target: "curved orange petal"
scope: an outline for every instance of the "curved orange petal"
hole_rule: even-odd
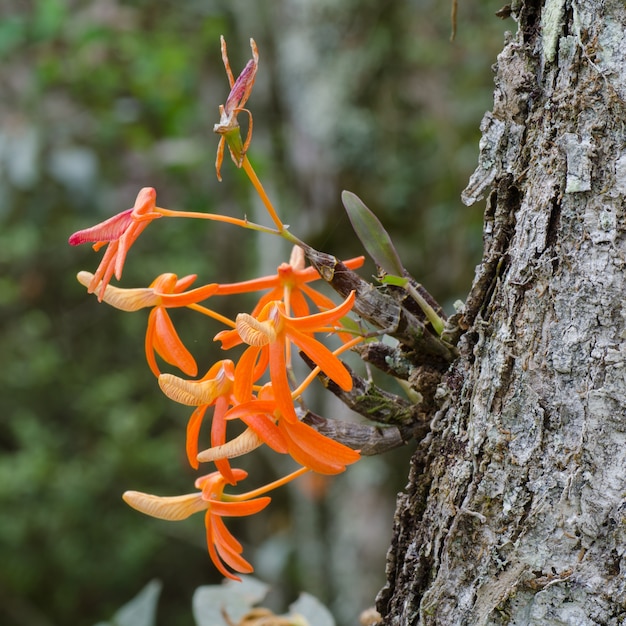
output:
[[[155,322],[155,327],[153,345],[156,352],[167,362],[177,367],[182,371],[189,376],[197,376],[197,366],[195,360],[184,345],[177,333],[166,310],[162,307],[158,307],[153,310]]]
[[[161,374],[156,361],[154,345],[155,341],[156,315],[156,309],[152,309],[149,315],[148,320],[145,338],[145,353],[147,362],[152,373],[158,378]]]
[[[180,293],[186,290],[197,278],[197,274],[190,274],[192,275],[187,275],[179,279],[177,279],[173,289],[173,293]]]
[[[274,403],[269,403],[261,401],[253,401],[239,405],[227,413],[227,419],[239,419],[251,428],[262,440],[265,443],[275,451],[283,454],[287,452],[287,444],[285,439],[282,434],[278,429],[274,421],[273,416]]]
[[[224,563],[237,572],[248,574],[252,572],[253,568],[250,563],[241,556],[242,546],[228,530],[221,519],[213,517],[213,536],[214,542],[217,552]]]
[[[106,250],[94,275],[92,282],[89,286],[88,291],[90,293],[94,292],[100,283],[98,298],[101,302],[104,290],[113,276],[115,269],[115,260],[119,246],[119,241],[116,240],[109,243]]]
[[[253,292],[279,286],[279,277],[276,275],[272,275],[234,283],[219,284],[215,295],[228,295]]]
[[[302,285],[301,288],[302,292],[306,294],[315,304],[321,311],[333,309],[336,305],[331,299],[311,287],[307,285]]]
[[[226,441],[226,424],[225,415],[229,407],[229,400],[226,396],[221,396],[216,400],[211,429],[211,447],[222,446]],[[237,482],[235,478],[229,462],[226,458],[215,459],[215,464],[217,469],[228,482],[233,486]],[[196,460],[198,455],[196,448]]]
[[[263,357],[264,349],[253,347],[249,347],[244,352],[239,359],[235,368],[233,392],[238,401],[245,402],[249,400],[252,394],[253,383],[261,376],[263,372],[259,372],[258,362],[267,364],[267,360]]]
[[[271,498],[267,496],[251,499],[253,500],[231,502],[227,501],[210,501],[210,509],[211,513],[223,517],[241,517],[257,513],[263,509],[271,502]]]
[[[210,511],[207,511],[205,518],[206,535],[208,552],[213,563],[220,573],[226,577],[237,581],[241,581],[241,578],[229,571],[224,565],[217,551],[215,543],[216,538],[213,526],[213,520]]]
[[[284,346],[276,342],[269,347],[269,363],[273,394],[276,402],[276,406],[284,418],[291,422],[298,421],[295,411],[288,380]]]
[[[202,490],[204,498],[208,500],[217,498],[221,496],[225,483],[223,476],[218,472],[214,472],[197,478],[194,483],[195,487]],[[233,469],[233,474],[237,481],[245,479],[248,474],[245,470],[238,468]],[[211,495],[212,493],[219,494],[214,497]]]
[[[304,285],[299,289],[293,289],[289,295],[289,304],[291,311],[291,315],[298,317],[308,316],[310,313],[309,306],[302,292]],[[315,291],[312,289],[307,287],[311,291]]]
[[[132,211],[132,216],[135,221],[149,219],[157,218],[161,217],[161,214],[153,212],[156,205],[156,190],[151,187],[143,187],[138,193]]]
[[[288,328],[287,331],[287,336],[330,378],[345,391],[351,390],[353,383],[351,375],[339,358],[331,352],[328,348],[311,336]]]
[[[196,408],[190,417],[187,425],[186,434],[186,450],[188,461],[193,469],[198,469],[199,465],[197,458],[198,452],[198,445],[199,435],[203,419],[208,405],[205,404]]]
[[[214,295],[217,287],[217,283],[211,283],[186,292],[170,294],[160,294],[162,305],[168,307],[182,307],[203,301]]]
[[[291,317],[281,314],[285,321],[285,325],[291,328],[294,328],[302,332],[316,332],[316,329],[322,329],[329,325],[334,323],[349,312],[353,307],[355,299],[355,292],[352,291],[344,302],[332,309],[301,318]]]
[[[238,333],[236,329],[231,329],[218,332],[214,337],[214,341],[218,341],[222,342],[222,349],[227,350],[241,344],[242,342],[241,338]]]
[[[115,275],[118,280],[121,278],[124,264],[128,252],[141,233],[145,230],[152,219],[147,219],[144,221],[140,221],[134,220],[126,231],[118,240],[119,246],[115,260]],[[156,217],[161,217],[161,214],[155,214]]]
[[[295,461],[307,467],[316,472],[324,474],[335,474],[343,472],[346,466],[359,460],[361,454],[342,444],[323,435],[304,423],[300,422],[293,424],[283,421],[279,421],[278,427],[285,435],[289,443],[289,453]]]
[[[350,269],[356,269],[360,267],[364,264],[365,258],[364,256],[360,256],[344,261],[343,260],[343,264]]]

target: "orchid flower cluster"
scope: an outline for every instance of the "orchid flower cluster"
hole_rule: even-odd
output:
[[[100,300],[126,312],[150,308],[145,339],[146,360],[166,397],[193,408],[186,430],[186,453],[193,469],[212,461],[216,470],[196,479],[194,493],[171,497],[161,497],[128,490],[122,497],[132,508],[164,520],[182,520],[197,512],[204,512],[209,555],[217,568],[225,577],[238,579],[237,573],[250,573],[254,568],[242,557],[242,546],[224,525],[223,517],[253,515],[269,505],[268,492],[309,471],[335,475],[359,459],[360,453],[324,435],[300,420],[298,409],[304,391],[321,372],[345,391],[352,390],[352,376],[338,356],[363,340],[341,321],[350,313],[356,297],[353,291],[338,305],[309,284],[321,278],[315,267],[305,267],[305,255],[298,239],[282,223],[246,156],[252,133],[252,114],[244,107],[250,95],[258,67],[258,49],[251,39],[252,57],[236,81],[230,68],[225,42],[221,38],[222,56],[231,89],[214,129],[220,136],[216,162],[218,180],[226,146],[236,166],[244,169],[268,211],[273,224],[272,228],[224,215],[170,210],[157,206],[154,188],[141,188],[133,207],[95,226],[73,233],[68,242],[73,245],[91,242],[95,251],[107,246],[96,273],[80,271],[77,280]],[[217,221],[282,237],[295,245],[289,262],[280,265],[275,275],[232,284],[212,283],[192,288],[196,275],[161,274],[148,287],[122,288],[109,284],[114,277],[120,281],[128,252],[141,233],[155,220],[168,217]],[[187,308],[221,323],[225,328],[214,337],[226,352],[240,345],[245,348],[237,360],[222,358],[199,378],[196,361],[182,341],[167,311],[173,308]],[[236,486],[248,476],[246,471],[231,466],[231,460],[265,444],[278,453],[290,455],[300,468],[272,483],[241,494],[225,493],[226,486]],[[207,305],[221,297],[264,290],[252,312],[238,314],[233,321]],[[302,352],[315,367],[300,383],[293,376],[292,360],[294,349]],[[211,408],[210,445],[204,449],[199,443],[202,424]],[[320,333],[337,335],[341,346],[332,351],[315,336]],[[239,436],[227,438],[228,423],[239,419],[247,427]],[[248,131],[244,142],[237,117],[243,111],[249,116]],[[177,368],[182,375],[161,372],[159,360]],[[365,259],[361,257],[344,262],[349,269],[359,268]]]

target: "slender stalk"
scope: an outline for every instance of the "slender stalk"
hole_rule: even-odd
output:
[[[231,328],[236,328],[236,323],[232,320],[208,308],[198,304],[193,303],[186,305],[186,309],[187,308],[194,310],[214,319],[223,323]]]
[[[225,501],[233,502],[249,500],[265,494],[288,483],[311,470],[306,467],[302,467],[286,476],[254,490],[241,494],[235,495],[223,494],[222,499]]]
[[[285,227],[275,210],[248,158],[245,154],[241,165],[255,188],[271,218],[280,233],[284,231]]]
[[[232,224],[240,227],[275,235],[282,235],[281,231],[251,222],[246,219],[241,219],[217,214],[185,211],[175,211],[158,207],[156,209],[161,216],[180,218],[179,217],[187,218],[204,219],[212,221],[217,221]]]

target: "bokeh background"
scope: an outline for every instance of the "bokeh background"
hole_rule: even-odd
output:
[[[226,160],[220,184],[213,169],[217,139],[211,130],[229,90],[220,57],[219,35],[226,36],[235,75],[250,57],[249,37],[255,37],[261,57],[257,83],[248,105],[256,119],[250,157],[286,223],[310,244],[344,258],[363,253],[341,209],[340,190],[352,189],[377,213],[394,239],[407,268],[447,307],[467,293],[481,249],[481,207],[465,208],[458,198],[477,162],[480,117],[492,104],[492,66],[506,30],[515,26],[497,19],[498,0],[459,0],[457,40],[450,42],[450,3],[431,0],[1,0],[0,13],[0,623],[6,626],[88,626],[108,618],[154,577],[163,581],[158,624],[172,626],[192,625],[191,597],[196,586],[220,581],[206,553],[202,516],[175,525],[145,517],[124,506],[119,495],[127,488],[167,495],[189,492],[195,476],[184,457],[184,428],[189,411],[162,396],[143,359],[144,312],[125,314],[98,303],[74,279],[78,269],[94,270],[100,258],[88,246],[69,248],[67,235],[131,206],[140,187],[155,186],[160,206],[266,219],[242,174]],[[378,458],[366,459],[336,479],[303,480],[276,493],[271,507],[248,522],[231,522],[260,578],[272,585],[274,607],[281,609],[303,589],[317,596],[333,611],[340,626],[354,625],[384,582],[384,560],[391,533],[395,497],[406,481],[410,447]],[[198,273],[200,282],[233,281],[270,273],[290,254],[280,243],[223,225],[160,219],[130,251],[122,285],[144,286],[161,272]],[[197,356],[201,371],[221,355],[211,338],[219,328],[178,310],[175,322]],[[262,451],[243,463],[258,484],[282,474],[284,461]],[[251,303],[224,301],[224,312],[231,315]]]

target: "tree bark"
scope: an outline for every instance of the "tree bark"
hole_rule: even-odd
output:
[[[379,593],[378,608],[386,625],[616,625],[626,623],[626,360],[624,296],[626,165],[626,8],[621,0],[521,0],[510,7],[519,29],[509,38],[497,60],[493,111],[483,117],[479,164],[462,198],[468,204],[487,196],[484,226],[484,254],[464,309],[465,332],[459,343],[460,354],[441,381],[430,431],[414,455],[407,490],[398,497],[393,541],[388,555],[386,587]]]

